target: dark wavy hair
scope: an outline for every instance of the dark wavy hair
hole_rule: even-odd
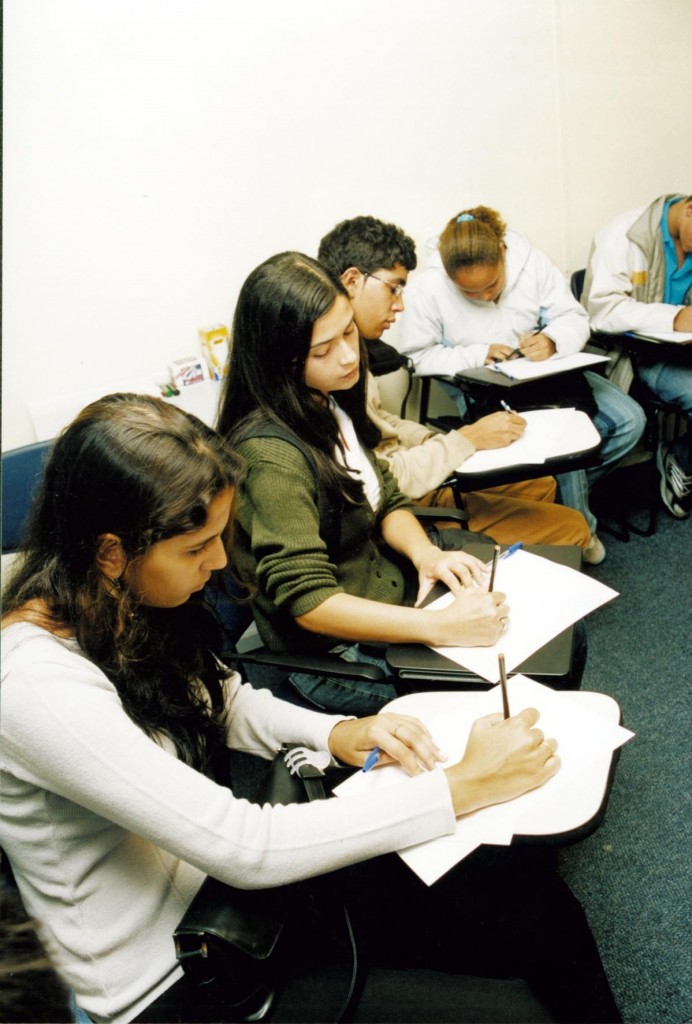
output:
[[[298,252],[284,252],[268,259],[253,271],[242,286],[234,317],[227,375],[216,428],[235,445],[254,423],[266,421],[286,426],[310,447],[325,488],[335,502],[363,502],[363,488],[334,457],[335,448],[341,445],[336,421],[322,394],[308,387],[305,381],[305,367],[315,322],[330,310],[338,296],[347,294],[340,281],[314,259]],[[360,379],[353,388],[335,393],[334,399],[352,419],[361,444],[373,448],[379,442],[379,432],[366,415],[366,384],[367,354],[362,338],[360,344]]]
[[[204,769],[224,729],[222,684],[226,673],[212,653],[215,641],[213,620],[199,602],[192,600],[176,609],[147,608],[122,582],[105,581],[96,561],[101,537],[108,532],[118,536],[130,565],[159,541],[204,527],[210,502],[225,488],[233,487],[243,478],[242,462],[216,433],[195,417],[156,397],[113,393],[86,407],[62,433],[56,442],[30,516],[26,539],[3,595],[3,614],[16,611],[57,631],[73,633],[83,651],[113,682],[130,717],[150,735],[162,733],[171,738],[182,759]],[[36,599],[45,603],[49,616],[33,615],[25,606]],[[200,680],[209,694],[210,709],[200,689]],[[225,542],[230,547],[231,515]]]
[[[418,264],[413,240],[394,224],[386,223],[371,216],[361,216],[339,222],[319,243],[318,259],[334,276],[339,277],[350,267],[355,267],[366,275],[378,269],[391,269],[399,263],[409,271],[413,271]]]

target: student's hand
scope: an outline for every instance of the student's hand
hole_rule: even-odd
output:
[[[523,355],[529,360],[540,361],[548,358],[556,352],[556,346],[552,339],[541,333],[537,334],[528,333],[521,336],[518,342],[518,346]]]
[[[435,646],[491,646],[497,642],[509,623],[509,607],[506,602],[506,595],[499,591],[488,592],[486,582],[480,587],[472,587],[464,589],[455,597],[453,602],[443,609],[431,611],[429,615],[434,616],[432,627],[433,634],[427,642]]]
[[[364,718],[339,722],[332,730],[328,740],[330,752],[342,762],[361,767],[375,746],[381,750],[377,765],[397,763],[410,775],[416,775],[433,768],[437,763],[447,759],[434,742],[428,730],[419,720],[405,715],[384,712],[377,715]]]
[[[455,594],[460,593],[465,588],[477,584],[482,585],[487,578],[487,567],[477,558],[462,551],[443,551],[431,544],[417,565],[419,581],[419,586],[416,604],[420,603],[427,595],[438,580],[444,583]]]
[[[464,755],[459,763],[445,770],[450,787],[455,814],[459,816],[485,806],[510,800],[543,784],[557,772],[561,762],[555,754],[557,743],[555,739],[545,739],[541,730],[534,727],[539,717],[538,710],[529,708],[506,720],[498,713],[477,720],[473,725]]]
[[[516,413],[502,411],[490,414],[469,425],[459,428],[459,433],[470,441],[477,450],[502,448],[507,446],[522,436],[526,426],[526,420]]]
[[[673,328],[677,331],[692,331],[692,306],[686,306],[677,313],[673,322]]]
[[[486,366],[495,362],[501,362],[506,360],[513,351],[512,346],[500,344],[490,344],[485,361]]]

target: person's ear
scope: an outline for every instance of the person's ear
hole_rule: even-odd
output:
[[[358,284],[363,278],[362,272],[357,267],[350,267],[340,275],[340,279],[347,292],[350,300],[354,298]]]
[[[96,564],[101,573],[110,580],[115,581],[121,577],[127,565],[127,559],[120,538],[116,535],[107,532],[99,537],[96,555]]]

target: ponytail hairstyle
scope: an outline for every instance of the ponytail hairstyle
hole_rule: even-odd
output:
[[[295,433],[311,450],[324,486],[332,501],[359,504],[364,500],[363,487],[334,456],[337,446],[342,447],[336,421],[324,397],[305,383],[305,368],[315,322],[330,310],[339,295],[349,298],[340,280],[314,259],[297,252],[284,252],[268,259],[253,271],[242,286],[234,317],[228,367],[217,428],[234,445],[241,441],[245,431],[262,422],[278,424]],[[379,432],[366,414],[367,352],[360,339],[360,376],[353,388],[335,393],[333,398],[351,418],[361,444],[373,448],[379,441]]]
[[[242,462],[217,434],[195,417],[156,397],[114,393],[87,406],[62,433],[56,442],[30,517],[26,539],[4,594],[4,614],[13,611],[56,632],[73,635],[84,652],[114,684],[129,716],[149,735],[167,735],[184,761],[204,769],[223,732],[223,670],[212,654],[214,628],[209,614],[193,599],[178,608],[154,608],[143,605],[122,578],[107,580],[96,562],[101,538],[110,532],[119,538],[129,566],[161,540],[203,528],[212,499],[242,479]],[[32,612],[26,603],[38,601],[47,609],[46,615]],[[228,550],[233,515],[224,538]]]
[[[485,206],[479,206],[461,212],[450,220],[440,235],[439,244],[439,252],[447,275],[453,280],[457,271],[463,268],[479,265],[495,266],[503,257],[506,226],[497,212]]]

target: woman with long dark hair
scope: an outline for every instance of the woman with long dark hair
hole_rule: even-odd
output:
[[[242,573],[257,582],[253,607],[260,634],[269,647],[279,650],[336,651],[348,660],[374,656],[361,646],[391,642],[419,642],[437,645],[489,645],[497,641],[509,618],[503,593],[489,593],[483,563],[462,551],[443,552],[434,545],[416,520],[387,467],[372,454],[380,434],[365,412],[366,356],[345,289],[322,265],[302,254],[288,251],[270,258],[252,272],[241,289],[235,313],[229,369],[217,427],[247,461],[248,474],[240,486],[235,558]],[[290,679],[302,696],[324,710],[361,714],[375,712],[396,694],[391,683],[363,684],[293,673]],[[442,612],[415,607],[439,579],[450,587],[455,598]]]
[[[356,864],[360,912],[370,925],[374,914],[395,936],[386,943],[386,962],[438,963],[436,950],[455,927],[468,933],[445,951],[445,969],[465,971],[476,965],[482,933],[496,965],[499,928],[483,898],[478,909],[478,929],[471,908],[480,889],[477,877],[459,903],[459,883],[443,884],[435,897],[384,854],[454,830],[455,816],[510,798],[544,783],[559,769],[555,743],[534,727],[538,713],[528,709],[506,721],[492,715],[474,724],[463,760],[441,772],[432,770],[443,758],[426,729],[414,718],[391,713],[357,721],[292,706],[243,683],[220,663],[200,595],[211,576],[226,565],[235,493],[244,468],[221,438],[195,418],[152,396],[111,395],[87,407],[56,441],[34,509],[25,544],[4,595],[0,785],[0,839],[29,914],[39,922],[45,948],[76,1000],[79,1021],[225,1021],[223,982],[197,990],[176,964],[172,933],[207,874],[242,888],[266,888]],[[327,750],[344,764],[361,766],[376,745],[383,763],[398,761],[412,777],[381,792],[284,807],[251,805],[213,778],[218,755],[233,747],[270,759],[285,742]],[[515,970],[533,976],[545,963],[551,986],[574,961],[540,924],[548,952],[526,942],[507,942]],[[553,919],[553,906],[526,883],[505,885],[499,872],[491,877],[502,915],[517,914],[516,900]],[[576,990],[601,967],[582,918]],[[533,912],[518,914],[517,927],[536,932]],[[368,928],[377,960],[380,930]],[[313,950],[297,941],[301,964]]]

